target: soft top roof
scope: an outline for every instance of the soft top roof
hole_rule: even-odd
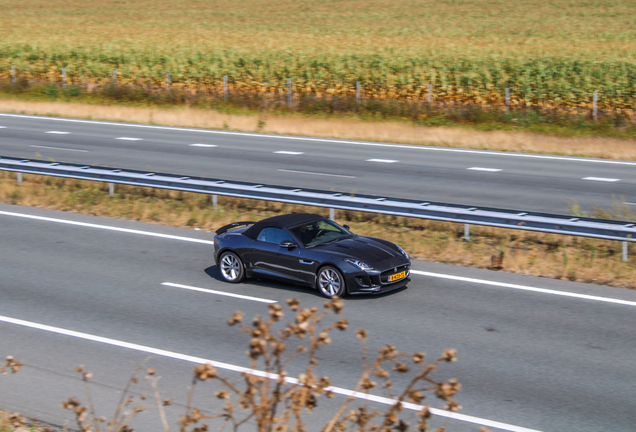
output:
[[[302,213],[294,213],[290,214],[276,216],[259,221],[247,229],[243,234],[249,238],[256,239],[262,230],[267,227],[281,228],[281,229],[313,221],[324,219],[324,217],[316,214]]]

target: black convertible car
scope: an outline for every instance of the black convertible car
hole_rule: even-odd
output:
[[[238,283],[246,277],[256,277],[271,278],[313,287],[326,297],[384,292],[404,287],[410,280],[410,260],[405,250],[390,242],[375,238],[357,235],[351,232],[348,226],[342,226],[324,217],[314,214],[294,213],[269,218],[256,222],[237,222],[217,229],[215,239],[215,260],[222,276],[227,282]]]

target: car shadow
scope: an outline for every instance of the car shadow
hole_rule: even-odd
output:
[[[309,287],[299,286],[287,282],[270,280],[266,279],[250,278],[243,282],[255,286],[259,286],[268,288],[272,288],[289,292],[311,294],[320,298],[325,298],[317,292],[317,290]],[[400,293],[408,289],[408,285],[401,288],[387,292],[376,294],[365,294],[347,295],[345,299],[348,301],[354,300],[358,301],[379,299]],[[205,269],[205,273],[211,278],[221,282],[225,282],[220,273],[218,266],[214,265]]]

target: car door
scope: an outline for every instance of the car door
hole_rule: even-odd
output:
[[[269,276],[279,277],[295,281],[299,281],[299,273],[298,269],[300,252],[298,247],[291,248],[281,247],[279,244],[286,240],[293,241],[291,236],[285,231],[278,228],[269,227],[263,229],[257,238],[255,246],[250,254],[254,272]]]

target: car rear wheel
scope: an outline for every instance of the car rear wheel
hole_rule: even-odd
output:
[[[221,254],[219,261],[219,268],[221,275],[226,282],[235,283],[241,282],[244,278],[245,273],[243,264],[240,258],[233,252],[228,251]]]
[[[330,298],[334,296],[342,297],[345,292],[345,282],[343,277],[339,270],[331,266],[325,266],[319,271],[317,279],[317,290],[324,296]]]

